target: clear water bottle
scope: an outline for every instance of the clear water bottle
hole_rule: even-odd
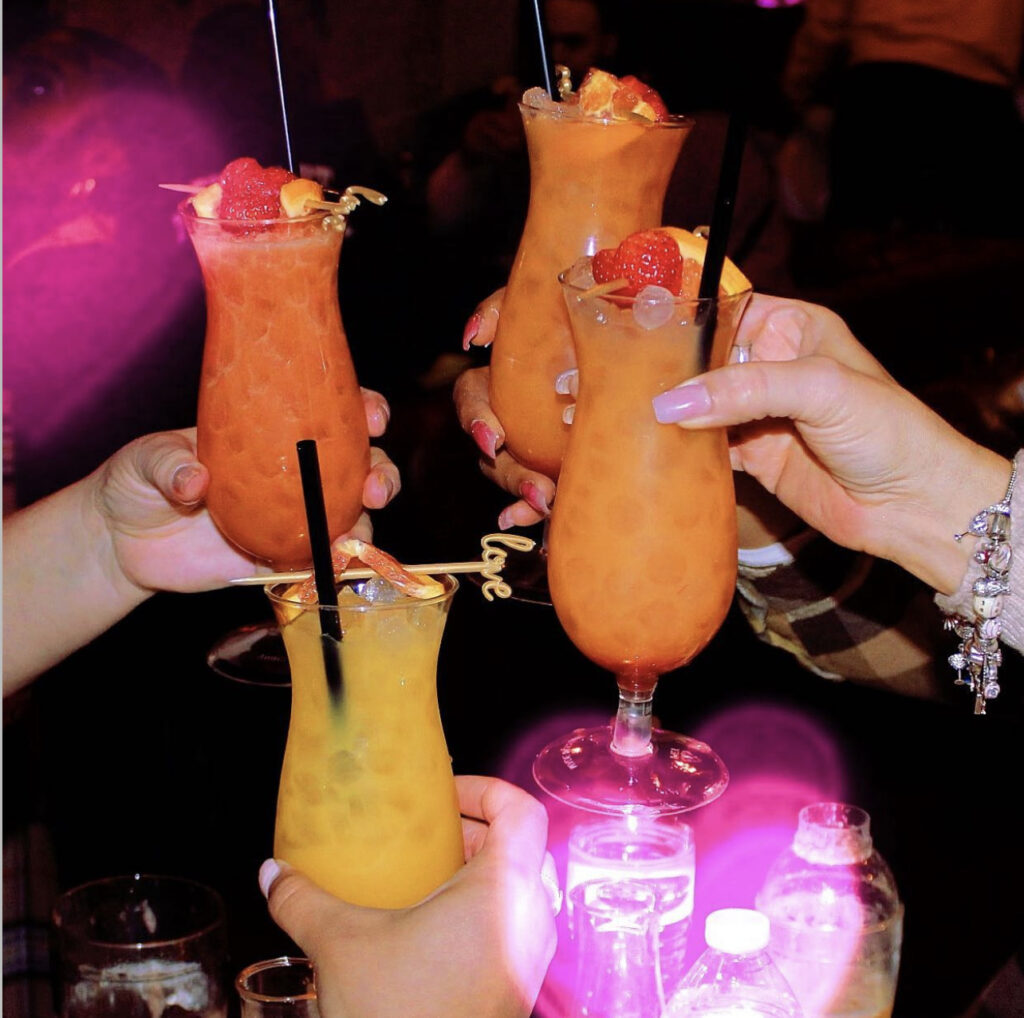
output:
[[[889,1018],[893,1010],[902,941],[903,909],[891,870],[872,844],[869,815],[861,808],[841,803],[827,802],[810,805],[801,810],[793,843],[772,865],[756,898],[756,907],[771,919],[770,953],[796,993],[806,1018]]]
[[[730,908],[714,911],[707,916],[705,924],[706,949],[687,973],[669,1002],[662,1018],[802,1018],[800,1007],[792,990],[767,951],[770,933],[769,919],[760,912],[750,909]]]

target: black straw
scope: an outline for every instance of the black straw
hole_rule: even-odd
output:
[[[276,13],[274,0],[268,0],[268,13],[280,103],[288,168],[290,172],[295,173],[295,167],[292,152],[281,60],[277,29]]]
[[[697,324],[701,331],[701,348],[705,355],[710,355],[717,315],[717,303],[714,299],[718,294],[731,228],[747,131],[746,115],[734,112],[729,119],[699,288],[698,297],[701,302],[697,314]]]
[[[546,42],[546,33],[544,28],[540,5],[540,0],[534,0],[534,7],[539,48],[542,68],[546,90],[549,97],[554,98],[550,71],[548,62]]]
[[[299,440],[296,444],[313,562],[313,573],[319,607],[322,648],[328,689],[336,701],[341,697],[343,683],[341,669],[340,646],[342,636],[329,533],[317,449],[315,440]]]

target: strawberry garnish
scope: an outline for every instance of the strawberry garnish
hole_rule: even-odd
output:
[[[602,284],[624,279],[627,285],[614,292],[623,296],[634,296],[647,285],[662,286],[678,296],[682,288],[683,259],[678,246],[672,238],[660,230],[645,230],[630,235],[615,249],[602,249],[595,253],[592,264],[595,283]]]
[[[219,218],[231,220],[258,220],[275,219],[282,216],[280,193],[282,185],[296,178],[294,174],[281,167],[262,167],[254,158],[243,157],[228,164],[222,172],[220,182],[222,189]]]

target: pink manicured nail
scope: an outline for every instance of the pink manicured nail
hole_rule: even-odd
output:
[[[532,509],[546,516],[549,512],[549,506],[540,488],[535,482],[529,481],[524,481],[519,488],[519,493]]]
[[[181,466],[176,469],[172,477],[171,486],[176,495],[182,499],[186,498],[188,489],[195,478],[199,473],[200,469],[195,463],[189,463]]]
[[[502,511],[499,515],[497,523],[500,531],[505,531],[516,525],[511,514],[511,506]]]
[[[478,419],[471,422],[470,432],[476,443],[483,453],[490,459],[495,459],[498,443],[498,435],[483,421]]]
[[[277,861],[271,858],[264,861],[259,870],[259,886],[265,898],[269,896],[270,888],[281,872],[281,866]]]
[[[705,386],[699,382],[683,385],[658,395],[652,401],[655,417],[660,423],[674,423],[699,417],[709,412],[712,406],[710,396]]]
[[[482,315],[478,312],[470,316],[464,329],[462,344],[465,351],[469,350],[473,340],[479,332],[482,321]]]

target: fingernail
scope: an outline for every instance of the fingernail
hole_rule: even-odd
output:
[[[462,341],[463,350],[468,351],[471,345],[473,340],[479,332],[482,321],[482,315],[478,312],[470,316],[465,326]]]
[[[562,415],[562,421],[566,424],[573,424],[575,409],[575,404],[573,404],[563,408]]]
[[[700,383],[688,383],[673,389],[669,390],[653,398],[652,403],[656,419],[662,423],[674,423],[699,417],[709,412],[711,408],[711,398],[705,386]]]
[[[578,374],[578,369],[571,369],[561,373],[556,377],[555,384],[555,392],[562,395],[572,395],[571,382],[574,376]]]
[[[269,896],[270,888],[281,872],[281,864],[276,860],[271,858],[264,861],[259,870],[259,886],[265,898]]]
[[[393,477],[383,471],[378,471],[376,475],[379,482],[383,488],[385,493],[386,501],[390,502],[394,496],[395,492],[395,483]]]
[[[549,507],[547,501],[538,485],[532,481],[524,481],[519,487],[519,493],[532,509],[544,515],[549,514]]]
[[[381,399],[380,404],[380,409],[383,414],[385,426],[390,422],[391,416],[391,409],[389,404],[386,399]]]
[[[563,894],[559,884],[556,866],[553,857],[550,852],[546,852],[541,871],[541,881],[547,893],[553,916],[557,917],[561,910],[563,902]]]
[[[177,468],[172,476],[171,485],[175,494],[182,498],[186,498],[188,489],[193,481],[199,473],[199,467],[193,463],[187,463]]]
[[[499,515],[497,523],[500,531],[504,531],[509,529],[515,525],[511,515],[511,507],[504,509]]]
[[[471,422],[470,429],[471,434],[481,451],[490,459],[495,459],[498,443],[498,435],[483,421],[478,419]]]

